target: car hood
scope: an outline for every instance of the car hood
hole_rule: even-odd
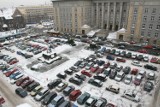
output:
[[[36,99],[40,99],[42,97],[40,95],[36,95],[35,97]]]
[[[50,103],[47,107],[54,107],[56,106]]]
[[[116,77],[115,76],[115,80],[120,81],[121,79],[122,78]]]
[[[131,82],[128,80],[124,80],[125,83],[128,84]]]

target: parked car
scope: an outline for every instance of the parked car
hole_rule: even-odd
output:
[[[58,106],[61,107],[71,107],[72,105],[73,104],[69,101],[64,101],[63,103]],[[77,107],[78,107],[78,106],[77,105]]]
[[[53,89],[54,88],[63,81],[60,79],[56,79],[51,82],[47,84],[49,85],[47,85],[49,89]]]
[[[129,66],[126,66],[123,70],[123,71],[125,74],[129,74],[131,69]]]
[[[93,66],[93,62],[90,62],[86,64],[85,69],[88,70]]]
[[[117,71],[116,71],[112,69],[110,74],[109,77],[110,79],[114,79],[117,74]]]
[[[117,56],[121,55],[120,54],[120,51],[116,51],[114,54]]]
[[[111,71],[111,68],[106,68],[108,69],[105,69],[103,73],[107,76],[109,76]]]
[[[143,59],[143,55],[138,55],[136,59],[140,61],[144,60]]]
[[[150,80],[154,80],[155,78],[155,73],[153,72],[149,73],[148,72],[147,79]]]
[[[140,102],[140,100],[139,96],[138,96],[136,91],[130,90],[125,90],[122,96],[123,97],[132,101],[136,102]]]
[[[97,64],[93,65],[90,69],[90,71],[94,73],[98,70],[99,66]]]
[[[71,70],[75,72],[78,72],[79,70],[80,69],[76,66],[73,66],[69,68]]]
[[[107,101],[106,99],[101,97],[101,99],[100,97],[94,105],[94,107],[106,107]]]
[[[98,68],[96,72],[98,74],[103,72],[104,70],[103,66],[102,66]]]
[[[143,59],[143,61],[148,62],[149,61],[149,57],[148,56],[144,56]]]
[[[62,79],[64,79],[68,76],[63,72],[62,73],[58,73],[57,76],[58,77]]]
[[[127,58],[131,58],[132,54],[133,53],[129,52],[125,54],[126,59]]]
[[[27,90],[25,90],[21,88],[17,88],[15,91],[16,94],[23,98],[27,96],[28,95],[26,91]]]
[[[75,77],[84,81],[86,80],[86,76],[82,74],[75,74]]]
[[[103,66],[103,68],[108,68],[110,66],[110,62],[106,62]]]
[[[105,81],[108,79],[105,77],[108,77],[104,74],[98,74],[94,76],[94,79],[97,79],[104,82]]]
[[[117,107],[117,106],[111,103],[109,103],[105,106],[108,107]]]
[[[142,67],[142,66],[139,61],[135,60],[131,63],[131,64],[135,66]]]
[[[118,86],[114,85],[109,85],[110,86],[106,87],[106,90],[110,91],[117,94],[119,93],[120,89]]]
[[[98,87],[102,87],[103,84],[102,81],[101,81],[97,79],[91,79],[87,82],[93,85]]]
[[[56,89],[59,93],[61,91],[68,86],[68,83],[64,82],[62,82],[59,84],[58,85],[56,88]]]
[[[82,74],[87,76],[90,77],[93,75],[85,70],[82,70],[81,72]]]
[[[74,66],[78,66],[84,61],[78,60],[80,61],[77,61],[74,65]]]
[[[84,82],[82,80],[74,77],[71,77],[69,80],[69,82],[73,83],[77,85],[80,85]]]
[[[48,87],[46,88],[44,88],[38,92],[36,96],[33,98],[37,101],[41,101],[45,96],[49,94],[49,90]]]
[[[106,62],[102,60],[98,60],[97,63],[97,65],[101,66]]]
[[[19,86],[26,80],[30,80],[29,79],[28,75],[27,77],[22,78],[16,81],[16,85]]]
[[[115,58],[115,57],[111,55],[107,55],[106,59],[110,60],[114,60]]]
[[[113,62],[110,64],[110,68],[114,69],[117,65],[117,63]]]
[[[121,62],[126,62],[126,60],[120,57],[118,57],[117,56],[116,61]]]
[[[143,79],[146,75],[146,71],[142,70],[140,70],[138,74],[142,76]]]
[[[46,95],[42,101],[43,106],[44,105],[48,105],[51,101],[51,100],[57,96],[57,93],[55,92],[51,92],[47,95]]]
[[[28,80],[25,80],[21,85],[22,88],[25,88],[29,85],[35,81],[31,79]]]
[[[137,75],[134,80],[134,84],[136,85],[140,85],[140,84],[142,80],[142,75]]]
[[[150,92],[154,87],[154,84],[150,81],[146,81],[144,85],[144,89],[143,87],[144,91]]]
[[[118,72],[115,78],[115,80],[119,82],[123,79],[125,75],[124,72]]]
[[[123,68],[124,67],[120,65],[116,65],[118,66],[114,69],[118,72],[120,72]]]
[[[130,84],[132,81],[132,76],[128,74],[128,75],[125,76],[124,81],[125,84]]]
[[[64,71],[66,74],[71,75],[73,74],[73,71],[70,69],[68,69]]]
[[[145,65],[144,66],[145,69],[149,69],[155,71],[157,71],[157,67],[156,67],[152,65],[147,64]]]
[[[35,87],[30,93],[31,97],[32,96],[38,95],[37,94],[42,88],[42,86],[38,85],[40,86]]]
[[[91,96],[90,98],[86,100],[85,105],[85,107],[93,107],[94,105],[97,101],[97,99],[96,98]]]
[[[31,92],[33,89],[39,85],[41,85],[37,82],[35,82],[31,83],[27,88],[27,91]]]
[[[78,97],[77,102],[78,104],[83,105],[87,100],[90,96],[90,94],[86,92],[82,94]]]
[[[136,59],[137,58],[137,54],[135,54],[133,53],[131,57],[132,59]]]
[[[6,77],[8,77],[17,71],[19,70],[16,68],[15,68],[13,69],[12,70],[5,73],[4,73]]]
[[[74,89],[75,91],[75,87],[71,85],[69,86],[68,86],[63,90],[63,94],[66,96],[68,96]]]
[[[152,63],[157,63],[158,62],[158,58],[156,57],[152,57],[150,61]]]
[[[74,90],[70,93],[69,98],[71,101],[75,101],[78,97],[79,96],[80,96],[82,92],[79,90]]]
[[[139,70],[137,68],[133,68],[131,71],[131,74],[136,75],[137,75],[137,74]]]
[[[59,107],[59,105],[63,103],[65,100],[63,96],[59,95],[57,95],[48,105],[47,107]]]

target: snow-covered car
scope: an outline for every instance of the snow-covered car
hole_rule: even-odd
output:
[[[35,70],[35,71],[40,69],[43,65],[43,63],[39,63],[34,65],[31,67],[31,70]]]
[[[125,90],[122,96],[123,97],[132,101],[136,102],[140,102],[140,97],[138,96],[136,91],[132,90]]]
[[[102,87],[103,83],[103,82],[97,79],[91,79],[87,82],[93,85],[98,87]]]
[[[139,61],[135,60],[131,63],[131,64],[135,66],[142,67],[142,66]]]
[[[124,72],[118,72],[115,78],[115,80],[119,82],[123,79],[125,75]]]
[[[156,79],[155,78],[155,73],[153,72],[147,74],[147,79],[152,80]]]
[[[143,61],[148,62],[149,61],[149,57],[148,56],[144,56],[143,59]]]
[[[132,76],[129,74],[125,76],[124,81],[125,84],[130,84],[132,80]]]
[[[110,86],[106,87],[106,90],[110,91],[117,94],[119,93],[120,89],[117,85],[108,85]]]
[[[61,91],[68,86],[68,83],[64,82],[61,82],[56,88],[56,89],[59,93]]]

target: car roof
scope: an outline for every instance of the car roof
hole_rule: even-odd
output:
[[[118,89],[120,88],[116,85],[111,85],[110,84],[111,88]]]
[[[54,99],[54,101],[58,102],[63,96],[59,95],[57,95]]]

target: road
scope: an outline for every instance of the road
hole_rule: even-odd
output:
[[[11,85],[7,80],[6,76],[5,78],[4,76],[1,72],[0,74],[0,78],[1,76],[0,81],[0,93],[4,98],[6,102],[4,103],[3,107],[16,107],[16,106],[21,104],[23,103],[27,103],[31,105],[33,106],[31,107],[38,107],[38,105],[33,101],[32,100],[30,97],[22,98],[15,94],[14,89],[15,91],[16,86]]]

